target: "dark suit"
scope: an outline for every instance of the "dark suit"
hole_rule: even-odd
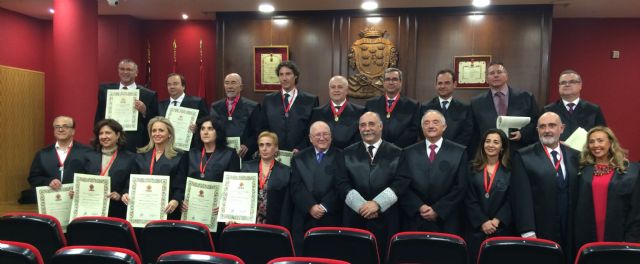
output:
[[[317,121],[323,121],[328,124],[332,133],[332,145],[341,149],[348,147],[348,146],[361,140],[358,127],[359,125],[359,118],[364,112],[364,107],[347,101],[346,105],[337,122],[335,120],[333,111],[330,106],[331,102],[328,103],[323,106],[314,108],[311,119],[311,124]]]
[[[267,188],[267,224],[280,225],[289,228],[290,224],[291,209],[289,193],[290,169],[288,166],[276,161],[270,174],[266,188]],[[259,167],[260,158],[243,163],[242,172],[259,172]]]
[[[303,91],[297,88],[297,95],[294,102],[291,106],[287,117],[285,117],[282,95],[282,90],[277,92],[272,93],[265,96],[263,101],[262,108],[263,114],[266,121],[266,129],[278,135],[280,149],[290,151],[294,149],[300,150],[309,145],[308,135],[310,124],[311,116],[313,108],[319,106],[318,97]]]
[[[500,166],[494,177],[492,186],[489,192],[489,198],[485,198],[485,179],[484,170],[475,170],[471,172],[468,188],[465,199],[466,213],[469,227],[467,229],[465,239],[468,244],[470,256],[472,260],[476,260],[481,243],[489,237],[504,236],[513,236],[511,205],[509,199],[509,191],[511,174],[509,170],[502,166]],[[500,224],[494,234],[487,236],[482,230],[482,224],[494,218],[499,219]]]
[[[158,104],[156,92],[137,84],[137,89],[140,90],[140,95],[139,100],[145,104],[146,108],[146,114],[143,116],[140,112],[138,118],[137,131],[125,131],[127,142],[126,149],[135,153],[137,148],[142,147],[149,143],[149,138],[147,130],[147,125],[150,119],[157,116]],[[113,83],[109,84],[101,84],[99,88],[98,97],[98,102],[94,122],[96,123],[101,120],[105,119],[105,115],[107,95],[107,90],[111,89],[115,90],[119,90],[119,83]]]
[[[241,144],[247,145],[248,150],[243,160],[249,160],[253,153],[257,151],[257,136],[263,125],[262,124],[263,120],[260,119],[260,114],[261,108],[259,103],[244,97],[240,97],[232,114],[232,120],[228,120],[228,113],[226,99],[222,99],[212,103],[210,112],[215,113],[224,125],[225,127],[227,137],[241,137]]]
[[[537,237],[554,241],[560,244],[565,252],[571,252],[572,225],[573,221],[571,213],[574,207],[573,201],[576,193],[579,152],[561,145],[562,157],[566,170],[564,183],[560,184],[557,178],[555,168],[541,143],[536,143],[515,152],[512,164],[511,191],[510,196],[514,219],[516,233],[521,234],[531,231],[535,231]],[[572,258],[569,253],[568,257]]]
[[[291,164],[292,168],[291,182],[290,187],[293,204],[292,234],[296,248],[302,249],[301,247],[305,231],[313,227],[326,226],[340,226],[342,215],[342,201],[339,199],[338,194],[335,190],[335,179],[337,175],[345,173],[344,160],[342,151],[334,147],[329,148],[326,152],[321,162],[317,163],[315,147],[311,146],[302,150],[292,158]],[[320,219],[315,219],[309,214],[309,210],[316,204],[322,204],[327,210],[326,214]]]
[[[419,116],[420,119],[428,110],[436,110],[442,113],[445,117],[447,126],[444,132],[443,137],[462,145],[468,147],[471,142],[473,122],[470,106],[463,103],[455,99],[449,100],[449,104],[447,106],[447,112],[443,111],[442,106],[439,101],[439,97],[436,97],[429,101],[422,104]]]
[[[56,179],[60,180],[59,161],[55,147],[55,143],[37,152],[33,160],[28,178],[29,183],[33,187],[44,186],[48,186],[52,180]],[[62,181],[63,184],[74,182],[74,173],[79,172],[84,172],[84,161],[86,152],[90,151],[90,148],[74,140],[72,147],[63,164],[64,166]]]
[[[124,187],[129,183],[130,174],[134,171],[136,155],[133,153],[123,149],[122,149],[117,152],[116,157],[111,165],[107,174],[111,179],[111,192],[116,192],[121,195],[129,191]],[[102,160],[103,156],[101,151],[92,151],[86,153],[86,159],[84,167],[86,172],[90,174],[99,175],[102,171]],[[110,201],[109,216],[121,218],[126,218],[126,205],[120,201],[114,201]]]
[[[387,101],[385,95],[368,100],[365,105],[366,111],[376,112],[380,117],[383,123],[383,130],[382,139],[394,144],[399,147],[403,148],[413,144],[418,141],[418,134],[420,130],[418,125],[420,122],[419,112],[420,108],[419,104],[414,100],[405,96],[400,96],[394,109],[389,118],[387,118],[387,110],[386,112]]]
[[[538,107],[534,97],[530,92],[518,91],[509,86],[507,116],[517,116],[530,117],[531,121],[528,125],[520,129],[522,138],[518,141],[512,141],[511,146],[512,152],[536,141],[537,137],[536,125],[538,116]],[[496,122],[498,115],[495,107],[491,90],[472,98],[470,105],[474,122],[474,135],[472,136],[471,147],[473,152],[469,153],[475,153],[475,149],[477,149],[479,140],[486,131],[492,128],[496,128]]]
[[[186,95],[186,94],[179,106],[188,108],[193,109],[199,110],[197,120],[202,119],[200,118],[210,115],[205,101],[201,97]],[[162,101],[158,105],[158,116],[165,116],[169,106],[171,102],[171,99],[167,99]]]
[[[625,173],[614,172],[608,187],[604,239],[604,241],[613,241],[640,242],[640,194],[639,167],[637,163],[631,163]],[[596,236],[596,227],[594,211],[592,185],[593,176],[594,166],[590,165],[583,168],[578,178],[578,190],[575,215],[575,219],[580,219],[575,224],[574,229],[575,233],[575,250],[584,244],[597,241]]]
[[[360,142],[354,144],[346,148],[343,153],[345,161],[346,173],[336,176],[336,187],[339,193],[340,198],[344,200],[349,191],[356,190],[366,201],[370,201],[387,188],[391,189],[397,197],[401,197],[409,183],[409,179],[398,177],[396,171],[399,165],[402,150],[393,144],[383,140],[375,156],[373,162],[370,161],[370,157],[365,147],[364,143]],[[366,229],[372,232],[376,237],[380,253],[384,255],[389,238],[399,230],[399,212],[397,203],[391,206],[384,212],[379,211],[379,217],[372,219],[366,219],[346,205],[343,210],[343,226],[352,227]]]
[[[430,162],[428,156],[426,141],[421,141],[410,146],[403,150],[401,161],[398,171],[399,176],[411,179],[411,184],[405,195],[399,199],[406,215],[405,230],[418,231],[443,232],[461,235],[463,200],[466,193],[467,179],[469,172],[468,158],[464,147],[449,140],[443,140],[441,147],[438,151],[434,161]],[[419,209],[423,204],[430,206],[439,215],[435,222],[425,220],[420,216]]]
[[[578,127],[581,127],[588,131],[595,126],[606,126],[606,122],[602,112],[599,106],[590,102],[580,99],[578,103],[574,108],[573,114],[569,113],[562,100],[559,100],[554,103],[544,106],[544,112],[553,112],[559,115],[562,121],[565,125],[565,128],[559,140],[565,141]]]

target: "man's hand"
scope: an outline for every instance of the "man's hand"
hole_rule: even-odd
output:
[[[239,154],[240,158],[245,158],[243,157],[247,154],[248,150],[248,147],[245,145],[241,145],[239,150],[238,152],[238,156]]]
[[[59,188],[60,188],[62,184],[59,179],[54,179],[49,183],[49,187],[55,190],[59,190]]]
[[[377,218],[377,215],[380,209],[379,205],[376,202],[372,201],[368,201],[364,204],[363,204],[359,210],[359,214],[366,219],[370,219],[374,218],[374,214],[375,214]]]
[[[143,115],[145,115],[147,110],[146,107],[146,106],[142,101],[138,100],[136,100],[134,104],[134,108]]]
[[[422,218],[428,221],[436,221],[438,216],[434,209],[431,207],[425,204],[423,204],[419,209],[420,214]]]
[[[320,206],[321,205],[318,204],[314,205],[310,208],[309,213],[313,218],[318,220],[324,216],[325,212]]]
[[[497,226],[495,226],[493,221],[491,220],[487,220],[486,222],[482,224],[481,228],[483,232],[487,235],[490,235],[496,232],[497,228]]]
[[[510,133],[510,137],[509,140],[513,141],[517,141],[521,140],[521,132],[519,131],[515,131]]]

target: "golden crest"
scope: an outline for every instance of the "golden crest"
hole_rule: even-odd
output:
[[[384,38],[386,31],[379,30],[372,26],[360,32],[360,38],[353,43],[348,56],[349,64],[352,69],[356,70],[355,74],[349,77],[349,96],[356,98],[367,98],[383,94],[383,75],[386,68],[397,66],[398,57],[398,53],[394,44],[389,40]]]

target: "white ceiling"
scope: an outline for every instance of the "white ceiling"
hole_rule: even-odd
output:
[[[363,0],[324,0],[320,1],[304,0],[120,0],[119,6],[113,7],[108,5],[106,0],[93,0],[98,2],[98,14],[103,15],[130,15],[137,18],[149,20],[179,20],[182,13],[187,13],[191,19],[198,19],[202,20],[213,19],[215,12],[255,11],[260,3],[271,2],[278,11],[323,10],[335,10],[358,9]],[[569,17],[640,17],[640,0],[492,0],[492,4],[503,5],[554,4],[554,17],[564,18]],[[42,19],[52,19],[52,15],[48,13],[48,9],[53,6],[53,0],[0,0],[0,7]],[[442,7],[466,6],[470,5],[471,0],[378,0],[380,8]],[[91,0],[77,0],[81,1],[93,1]]]

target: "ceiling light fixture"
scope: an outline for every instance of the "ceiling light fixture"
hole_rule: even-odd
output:
[[[361,7],[363,10],[370,11],[374,10],[378,8],[378,3],[374,1],[366,1],[361,4]]]
[[[185,20],[186,20],[190,17],[186,14],[184,12],[182,15],[182,19]]]
[[[54,14],[55,12],[56,11],[52,8],[49,8],[48,11],[50,14]]]
[[[275,9],[273,5],[264,3],[266,4],[260,4],[258,8],[259,11],[263,13],[270,13],[274,11]]]
[[[490,5],[490,0],[473,0],[472,3],[472,5],[478,8],[482,8],[486,7]]]

